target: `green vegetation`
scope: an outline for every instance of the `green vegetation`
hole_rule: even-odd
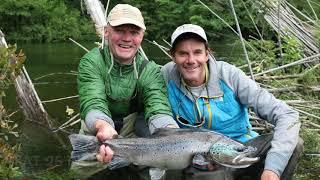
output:
[[[24,62],[25,57],[21,50],[18,54],[15,54],[16,50],[16,45],[7,47],[0,47],[0,177],[17,177],[22,175],[17,164],[17,157],[16,155],[19,150],[20,146],[19,144],[14,144],[14,138],[18,137],[19,135],[17,131],[18,126],[15,122],[11,121],[8,116],[5,108],[2,103],[2,100],[5,96],[5,91],[9,88],[9,83],[13,82],[15,76],[19,73],[22,66]]]
[[[12,41],[32,41],[43,42],[66,41],[68,37],[69,37],[81,40],[87,40],[94,37],[95,34],[92,25],[86,17],[80,15],[80,11],[61,0],[23,0],[25,1],[17,0],[3,0],[0,4],[0,27],[7,35],[7,40]]]
[[[28,41],[45,42],[66,41],[68,37],[78,40],[91,40],[95,39],[95,35],[94,28],[80,1],[70,0],[27,0],[23,1],[17,0],[2,0],[0,7],[0,27],[7,35],[7,39],[11,41]],[[207,31],[209,39],[218,38],[223,38],[223,35],[228,28],[226,24],[223,23],[207,9],[197,1],[187,0],[180,0],[176,1],[164,0],[145,1],[141,0],[121,0],[119,1],[111,1],[110,7],[112,7],[117,3],[128,3],[136,6],[140,8],[144,16],[147,27],[146,35],[146,39],[156,40],[160,40],[164,39],[168,40],[173,30],[179,25],[185,23],[190,23],[201,24]],[[248,12],[253,15],[257,23],[263,20],[262,14],[256,13],[253,5],[250,5],[250,1],[234,1],[241,25],[244,29],[246,34],[256,35],[257,34],[247,14]],[[234,19],[230,10],[230,6],[228,1],[217,1],[203,0],[202,2],[208,5],[216,13],[232,26],[234,25]],[[271,34],[268,28],[264,28],[265,24],[262,23],[263,34]],[[106,5],[108,0],[101,1]]]
[[[67,41],[68,36],[79,41],[84,40],[96,40],[95,31],[89,17],[86,12],[83,2],[76,0],[2,0],[0,7],[0,27],[7,35],[7,40],[12,41],[27,41],[46,42]],[[155,0],[151,1],[137,0],[120,0],[111,2],[109,7],[113,7],[117,3],[128,3],[136,6],[140,8],[144,16],[147,27],[146,35],[146,39],[161,41],[163,39],[169,40],[172,31],[179,25],[186,23],[193,23],[202,25],[207,31],[210,40],[224,38],[226,31],[231,31],[229,27],[199,2],[191,0],[178,0],[174,1],[168,0]],[[262,34],[265,39],[275,38],[275,34],[264,20],[264,10],[251,1],[247,0],[234,1],[234,6],[236,10],[240,25],[245,37],[250,36],[258,37]],[[222,18],[233,28],[235,24],[234,18],[231,12],[229,1],[217,0],[219,1],[202,0],[210,9]],[[311,17],[316,16],[311,13],[310,6],[302,0],[295,0],[292,4]],[[313,8],[316,13],[320,11],[320,7],[312,2]],[[106,6],[107,0],[100,1]],[[258,33],[254,25],[256,25],[260,32]],[[314,33],[319,35],[319,32]]]
[[[80,0],[2,0],[0,4],[0,29],[6,33],[7,40],[11,42],[39,42],[43,43],[65,41],[70,37],[78,41],[87,40],[96,40],[94,27]],[[164,39],[169,41],[171,34],[176,27],[184,23],[194,23],[203,26],[207,33],[209,39],[215,42],[221,42],[227,39],[238,39],[233,33],[228,25],[224,23],[199,2],[192,0],[156,0],[152,1],[138,0],[121,0],[112,2],[109,7],[113,7],[116,3],[128,3],[140,8],[144,16],[147,29],[144,39],[155,40],[160,42]],[[263,18],[265,10],[252,1],[242,0],[233,2],[236,10],[243,35],[247,42],[247,48],[250,61],[251,60],[254,73],[258,73],[296,61],[303,57],[303,50],[297,39],[289,35],[282,37],[280,45],[277,41],[277,33],[273,31]],[[6,91],[14,76],[18,74],[24,62],[25,57],[22,52],[16,53],[16,45],[8,48],[0,48],[0,177],[22,177],[18,164],[18,159],[16,155],[21,146],[15,143],[15,138],[19,136],[17,124],[11,120],[2,103]],[[264,76],[257,77],[257,81],[269,88],[280,88],[298,86],[298,91],[285,93],[281,92],[273,93],[279,98],[285,100],[301,100],[315,102],[320,100],[319,90],[314,92],[312,88],[320,85],[320,69],[319,64],[294,66],[269,73]],[[315,128],[315,124],[320,124],[320,105],[305,104],[291,105],[297,109],[315,115],[310,117],[300,112],[302,124],[300,136],[305,140],[305,152],[299,163],[295,178],[299,180],[314,179],[319,179],[320,157],[312,154],[320,154],[320,128]],[[312,19],[315,26],[314,35],[320,46],[320,5],[312,1],[296,0],[290,2],[293,6]],[[231,12],[229,1],[221,0],[203,0],[202,2],[222,18],[227,23],[235,29],[235,22]],[[62,174],[53,170],[48,170],[37,174],[27,175],[31,178],[44,179],[72,179],[72,173],[67,171]],[[230,62],[239,66],[245,64],[244,57],[235,56]],[[297,75],[298,78],[283,79],[280,77],[287,75]],[[232,44],[239,47],[241,43],[237,40]],[[246,65],[242,70],[249,72]],[[271,76],[279,77],[278,79],[267,78]],[[107,0],[102,0],[103,4],[107,5]],[[232,51],[227,49],[226,54]],[[300,18],[302,14],[296,13]]]
[[[304,151],[305,153],[300,159],[297,170],[295,176],[296,180],[304,180],[315,179],[313,180],[319,179],[320,175],[319,168],[320,170],[320,158],[316,156],[309,155],[307,154],[311,154],[315,152],[320,152],[320,134],[314,131],[306,129],[302,129],[300,133],[301,136],[304,140]]]
[[[320,20],[318,20],[316,24],[317,26],[315,27],[317,27],[315,31],[316,32],[313,32],[314,35],[317,40],[318,44],[319,47],[320,45]]]

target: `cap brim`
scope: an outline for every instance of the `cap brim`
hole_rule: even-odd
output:
[[[125,24],[132,24],[137,26],[145,30],[146,30],[146,29],[145,25],[140,22],[130,19],[126,18],[121,18],[123,19],[113,20],[109,21],[109,24],[112,26],[117,26]]]
[[[198,32],[194,31],[184,31],[186,32],[182,32],[178,34],[176,34],[176,35],[171,41],[171,45],[173,45],[178,38],[184,34],[189,33],[195,34],[196,35],[200,37],[204,42],[208,42],[206,38],[207,37],[205,37]]]

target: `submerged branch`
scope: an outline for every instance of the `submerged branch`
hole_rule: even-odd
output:
[[[89,50],[82,45],[71,38],[68,38],[68,39],[83,49],[87,52],[89,52]]]
[[[75,98],[79,97],[79,95],[76,95],[72,96],[60,98],[50,100],[42,101],[42,103],[56,102],[57,101],[69,99]]]
[[[47,74],[33,79],[35,80],[35,81],[49,76],[58,75],[73,75],[77,76],[77,73],[69,72],[71,73],[65,73],[60,72],[56,73],[53,73]]]

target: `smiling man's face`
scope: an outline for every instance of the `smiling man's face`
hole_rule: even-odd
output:
[[[138,50],[141,45],[144,33],[144,30],[137,26],[129,24],[126,24],[118,26],[111,27],[113,26],[108,26],[106,30],[106,34],[105,35],[108,40],[109,48],[113,55],[120,63],[125,64],[130,64],[133,60],[134,57]]]
[[[208,51],[206,48],[204,43],[195,39],[186,39],[188,40],[183,40],[177,43],[175,50],[173,54],[173,59],[177,66],[178,70],[182,76],[184,80],[189,86],[196,87],[202,85],[205,81],[205,67],[208,60]]]

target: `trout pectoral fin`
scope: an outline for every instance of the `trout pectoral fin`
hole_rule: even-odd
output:
[[[124,167],[129,165],[130,163],[127,159],[117,156],[113,156],[112,161],[108,163],[108,169],[112,170]]]

